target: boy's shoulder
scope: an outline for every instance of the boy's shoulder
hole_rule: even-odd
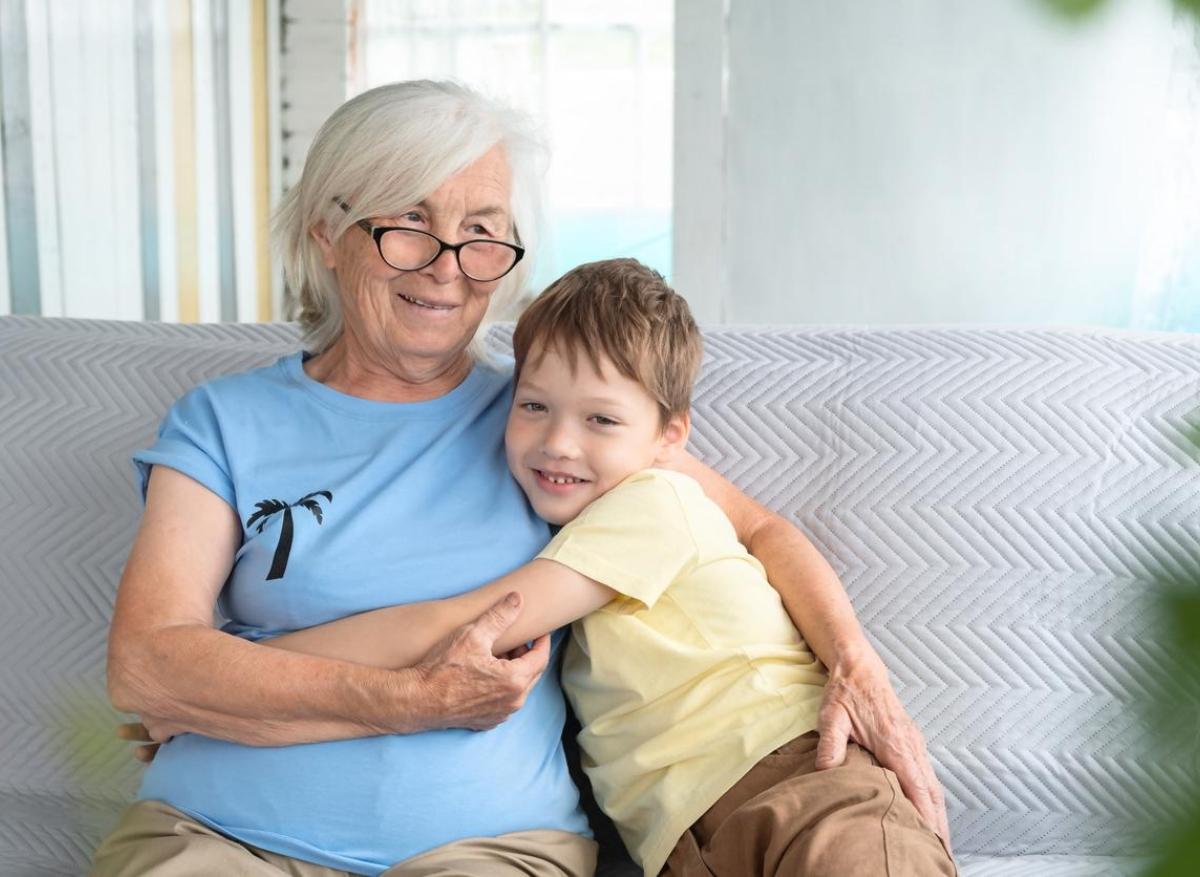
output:
[[[698,499],[706,499],[703,491],[698,482],[689,476],[682,473],[666,469],[652,467],[638,471],[628,476],[610,490],[609,494],[621,491],[645,493],[651,491],[677,496],[681,502],[687,503]]]
[[[683,473],[668,469],[651,467],[640,471],[625,480],[637,479],[670,488],[683,499],[705,496],[699,483],[693,478]]]
[[[706,494],[698,481],[685,473],[659,468],[649,468],[630,476],[619,487],[626,484],[642,486],[641,497],[645,497],[651,493],[660,499],[658,508],[671,509],[673,516],[696,537],[703,549],[710,549],[719,553],[729,549],[732,544],[737,542],[736,532],[721,507]]]
[[[696,480],[682,473],[662,468],[647,468],[629,475],[596,501],[594,505],[602,502],[611,511],[617,510],[623,505],[635,505],[643,514],[651,508],[663,524],[671,520],[683,521],[690,529],[696,525],[695,515],[699,512],[702,519],[713,512],[721,514],[719,507],[708,498]]]
[[[652,523],[656,529],[666,527],[698,537],[702,535],[722,544],[730,537],[736,541],[732,526],[718,505],[708,498],[697,480],[680,472],[659,468],[647,468],[631,474],[583,509],[575,520],[579,524],[604,522],[604,526],[622,530],[629,527],[644,527]]]

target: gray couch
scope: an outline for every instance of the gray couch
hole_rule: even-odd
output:
[[[1195,780],[1196,752],[1147,746],[1140,698],[1167,657],[1148,597],[1151,579],[1183,568],[1196,552],[1200,498],[1186,420],[1200,400],[1200,337],[1072,330],[848,329],[724,329],[708,332],[706,365],[698,390],[694,450],[753,495],[801,524],[838,569],[866,628],[893,672],[897,690],[925,731],[944,786],[963,875],[1124,875],[1138,872],[1137,816],[1161,823],[1170,817],[1171,798]],[[117,720],[104,691],[105,633],[116,583],[140,514],[128,452],[148,442],[166,405],[199,380],[262,363],[296,347],[293,326],[188,326],[11,317],[0,319],[0,876],[84,874],[91,851],[137,787],[140,768],[111,733]]]

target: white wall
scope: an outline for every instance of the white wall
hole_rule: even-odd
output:
[[[1152,200],[1161,169],[1174,29],[1169,2],[1113,0],[1099,16],[1074,26],[1049,17],[1025,0],[906,0],[890,3],[771,2],[704,0],[678,9],[676,228],[675,280],[704,321],[793,323],[867,322],[1128,323]],[[719,123],[702,114],[715,99],[725,106]]]

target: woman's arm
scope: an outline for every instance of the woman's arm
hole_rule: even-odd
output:
[[[513,623],[491,645],[497,657],[571,622],[610,602],[617,592],[552,560],[536,559],[505,576],[472,591],[447,599],[388,607],[348,617],[274,638],[261,644],[288,650],[383,668],[407,668],[419,662],[434,644],[513,592],[520,595],[522,611]]]
[[[216,630],[211,622],[214,602],[230,571],[242,535],[234,510],[212,492],[175,470],[156,465],[151,474],[144,517],[118,591],[109,641],[107,687],[116,708],[141,714],[154,742],[188,731],[254,745],[281,745],[449,727],[484,728],[496,726],[518,708],[547,665],[548,648],[544,642],[516,661],[495,660],[492,643],[519,613],[519,605],[499,606],[444,641],[413,669],[387,670],[267,648]]]
[[[738,488],[687,452],[676,456],[670,467],[694,478],[730,519],[742,543],[762,564],[794,624],[830,673],[819,718],[818,768],[838,767],[844,760],[847,739],[852,739],[872,752],[883,766],[895,771],[904,791],[933,830],[949,845],[949,830],[942,790],[930,763],[922,735],[901,704],[890,683],[886,667],[864,635],[847,596],[834,570],[799,529],[743,494]]]

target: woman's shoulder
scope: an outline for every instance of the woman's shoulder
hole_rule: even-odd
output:
[[[193,386],[180,396],[174,408],[218,407],[230,404],[243,404],[255,402],[285,390],[290,382],[289,367],[298,368],[302,354],[298,352],[278,358],[272,362],[235,372],[212,376]]]

